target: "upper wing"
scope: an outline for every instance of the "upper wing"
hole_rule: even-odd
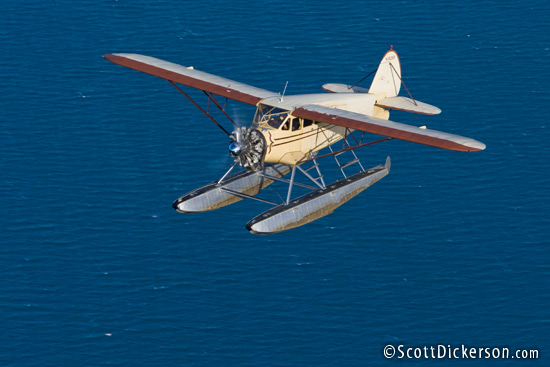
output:
[[[373,117],[343,110],[315,105],[307,105],[298,108],[291,112],[293,116],[318,121],[384,136],[413,142],[450,150],[463,151],[477,151],[485,149],[486,145],[473,139],[448,133],[413,126]]]
[[[272,92],[228,79],[211,74],[195,70],[191,67],[187,67],[152,57],[136,54],[130,54],[120,53],[118,54],[109,54],[103,55],[106,59],[114,63],[165,79],[232,99],[252,105],[256,105],[262,99],[279,95],[276,93]]]

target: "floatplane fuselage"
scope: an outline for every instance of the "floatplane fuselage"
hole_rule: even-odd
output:
[[[258,106],[253,124],[262,134],[266,142],[265,162],[292,165],[298,164],[308,158],[314,156],[320,151],[337,142],[353,132],[353,129],[293,116],[291,112],[304,103],[340,109],[357,113],[364,114],[387,120],[390,116],[388,111],[375,106],[376,95],[365,93],[358,94],[352,93],[326,93],[294,96],[274,97],[263,101]]]

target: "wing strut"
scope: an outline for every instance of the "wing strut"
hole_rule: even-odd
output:
[[[348,90],[352,90],[352,89],[363,81],[371,75],[375,73],[378,69],[378,67],[372,71],[360,80],[353,85],[348,87]]]
[[[309,161],[326,157],[331,156],[335,156],[345,152],[364,147],[372,145],[393,139],[389,137],[388,137],[377,140],[353,146],[349,146],[337,151],[310,158],[304,159],[298,162],[299,164],[304,163]],[[353,137],[353,134],[348,134],[350,135]],[[355,137],[354,138],[357,141]]]
[[[403,80],[391,62],[389,64],[399,78],[401,82],[404,87],[415,105],[417,106],[417,103],[413,97],[409,90],[406,86]]]
[[[170,83],[196,107],[212,121],[229,136],[232,135],[222,126],[206,111],[201,107],[188,95],[172,81],[168,80]]]
[[[225,107],[226,106],[222,107],[213,94],[209,92],[203,91],[208,97],[216,106],[229,120],[237,129],[238,126],[234,121],[225,111]]]

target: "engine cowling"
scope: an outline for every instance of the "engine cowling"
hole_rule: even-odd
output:
[[[246,168],[255,171],[263,170],[266,148],[266,142],[262,133],[257,129],[245,127],[244,126],[235,130],[230,136],[229,150],[235,161]]]

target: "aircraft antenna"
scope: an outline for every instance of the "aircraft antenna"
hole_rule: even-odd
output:
[[[287,81],[284,88],[283,92],[280,99],[280,102],[282,102],[286,91],[288,85],[288,81]]]

